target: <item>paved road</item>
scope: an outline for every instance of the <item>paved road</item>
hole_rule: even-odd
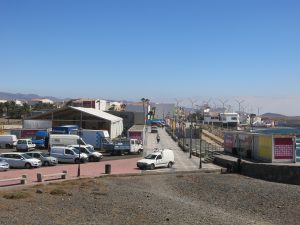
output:
[[[189,154],[188,152],[184,152],[179,148],[177,144],[167,133],[164,128],[160,128],[159,127],[158,132],[160,136],[160,141],[161,142],[157,143],[156,138],[157,133],[148,133],[148,143],[144,150],[144,156],[147,154],[152,153],[155,148],[162,149],[166,148],[171,149],[174,151],[175,159],[175,163],[173,167],[171,168],[156,169],[155,171],[159,172],[164,171],[187,171],[198,170],[199,168],[200,160],[198,157],[192,156],[192,158],[189,158]],[[205,169],[214,169],[221,168],[213,164],[206,164],[202,163],[202,168]]]

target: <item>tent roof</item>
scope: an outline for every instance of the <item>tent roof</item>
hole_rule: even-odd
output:
[[[118,122],[123,120],[122,118],[115,116],[111,114],[107,113],[106,112],[91,108],[77,107],[69,107],[71,108],[91,115],[97,117],[113,122]]]

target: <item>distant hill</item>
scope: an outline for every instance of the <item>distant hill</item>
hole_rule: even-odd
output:
[[[286,118],[287,116],[281,114],[271,113],[264,113],[266,114],[262,114],[261,117],[264,118],[273,119],[277,119]]]
[[[36,98],[45,98],[49,99],[53,101],[60,101],[63,99],[55,98],[57,97],[47,96],[40,96],[36,94],[26,94],[16,93],[16,94],[4,92],[0,92],[0,100],[20,100],[27,101]]]

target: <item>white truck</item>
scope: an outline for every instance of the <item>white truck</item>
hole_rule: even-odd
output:
[[[93,151],[94,149],[94,147],[92,145],[88,144],[81,139],[78,135],[64,134],[50,134],[49,141],[49,145],[50,149],[54,146],[62,146],[77,145],[81,145],[90,147]]]
[[[0,135],[0,147],[3,148],[11,148],[16,147],[17,142],[17,138],[16,135]]]
[[[171,168],[175,163],[174,154],[172,150],[168,149],[165,149],[161,150],[156,150],[152,153],[148,155],[143,159],[139,160],[137,163],[137,167],[141,169],[150,169],[152,170],[158,167],[167,167]]]
[[[118,139],[120,140],[115,140],[114,147],[111,151],[110,149],[111,155],[117,155],[115,154],[122,155],[126,153],[128,153],[126,154],[135,153],[140,154],[143,150],[143,146],[140,140],[134,139]]]
[[[109,132],[106,130],[97,130],[84,129],[80,130],[81,134],[81,138],[82,138],[84,142],[88,143],[94,147],[96,149],[101,149],[108,150],[113,149],[113,143],[111,139],[110,140]],[[78,130],[74,130],[70,132],[76,134],[78,133]]]

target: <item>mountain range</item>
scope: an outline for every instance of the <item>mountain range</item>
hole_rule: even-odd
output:
[[[0,100],[19,100],[28,101],[32,99],[39,98],[45,98],[49,99],[53,101],[61,101],[64,99],[60,99],[52,96],[40,96],[36,94],[28,94],[14,93],[16,94],[4,92],[0,92]]]

